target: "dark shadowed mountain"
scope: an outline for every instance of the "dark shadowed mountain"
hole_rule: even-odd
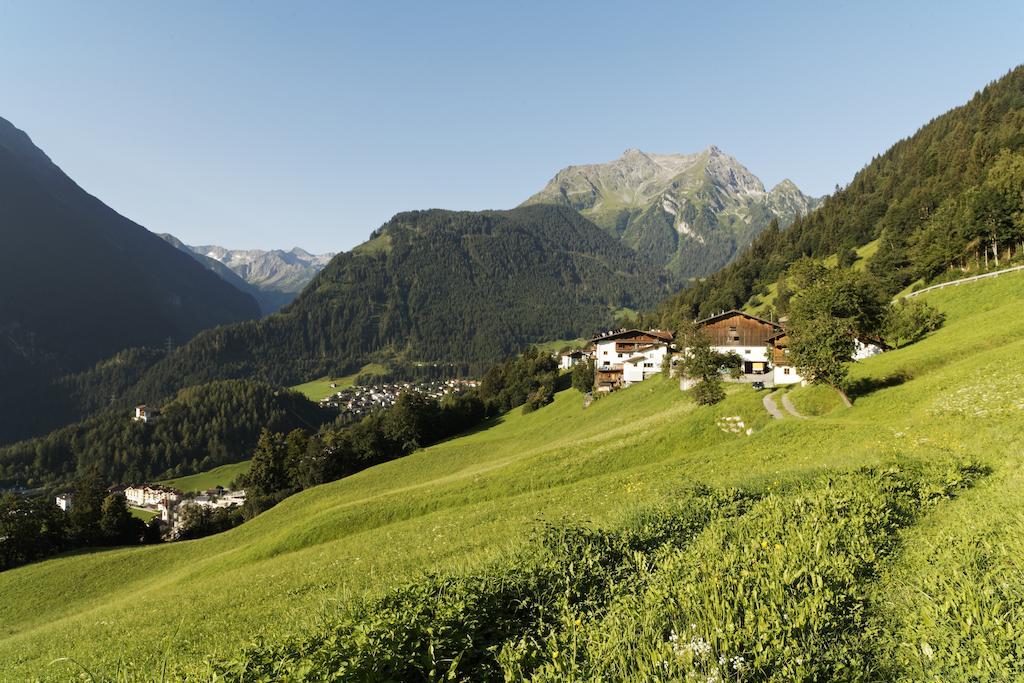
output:
[[[61,374],[80,370],[127,347],[160,346],[183,343],[202,329],[259,316],[256,302],[150,232],[110,208],[69,179],[22,131],[0,118],[0,292],[0,412],[3,416],[0,438],[8,438],[30,419],[19,410],[21,392],[36,388]]]

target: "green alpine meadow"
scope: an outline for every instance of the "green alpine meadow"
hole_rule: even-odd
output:
[[[1024,75],[1019,50],[1024,5],[1012,2],[854,3],[465,3],[278,2],[156,3],[9,0],[0,10],[0,558],[0,683],[1007,683],[1024,680]]]

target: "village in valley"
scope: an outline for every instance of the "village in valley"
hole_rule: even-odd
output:
[[[239,508],[245,503],[245,490],[232,490],[219,486],[200,492],[183,492],[175,488],[156,483],[118,485],[107,488],[107,494],[122,494],[130,507],[146,516],[158,519],[162,534],[170,540],[177,537],[182,528],[185,509],[191,506],[213,510]],[[57,495],[55,499],[56,505],[66,513],[74,506],[74,492],[66,492]]]
[[[478,381],[467,379],[445,379],[422,382],[406,382],[365,385],[357,385],[339,389],[336,383],[332,382],[330,387],[339,390],[319,401],[320,407],[337,409],[342,417],[354,420],[360,419],[372,411],[393,406],[401,394],[410,391],[417,392],[428,398],[439,400],[449,395],[457,395],[477,386]]]

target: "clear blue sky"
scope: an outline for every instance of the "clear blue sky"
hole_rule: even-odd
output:
[[[821,194],[847,182],[871,157],[1024,60],[1024,2],[1000,2],[554,2],[57,2],[0,0],[0,114],[24,130],[87,190],[155,232],[172,232],[189,243],[217,243],[236,248],[301,246],[316,252],[351,248],[397,211],[433,207],[471,209],[512,207],[537,190],[562,166],[614,159],[629,146],[655,152],[689,152],[715,144],[739,159],[769,186],[788,176],[808,193]]]

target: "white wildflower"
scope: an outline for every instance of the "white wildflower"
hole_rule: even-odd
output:
[[[704,659],[708,657],[711,653],[712,648],[710,643],[700,637],[696,637],[691,640],[688,646],[697,658]]]

